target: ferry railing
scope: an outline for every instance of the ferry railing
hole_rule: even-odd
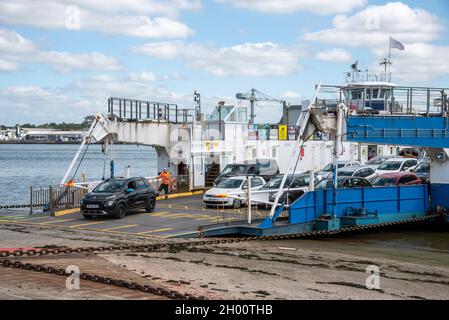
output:
[[[195,109],[181,108],[176,104],[165,103],[124,98],[112,97],[108,99],[108,113],[109,117],[130,121],[148,121],[176,123],[189,123],[193,122],[195,115]]]
[[[169,193],[174,193],[189,192],[190,190],[190,176],[188,175],[176,175],[178,176],[174,176],[172,181],[170,184],[169,189]],[[146,178],[154,190],[158,191],[159,188],[161,184],[161,179],[157,177],[149,177],[151,178]]]
[[[337,104],[343,102],[347,104],[350,110],[362,110],[374,103],[375,99],[369,97],[374,97],[379,95],[379,89],[383,91],[381,97],[384,101],[386,107],[385,110],[392,114],[418,115],[427,116],[437,115],[442,116],[448,115],[449,109],[449,88],[414,87],[394,86],[365,86],[361,85],[351,87],[351,85],[342,86],[322,85],[319,94],[315,103],[323,107],[331,108],[335,108]],[[348,93],[348,91],[359,93],[359,97],[355,98]]]

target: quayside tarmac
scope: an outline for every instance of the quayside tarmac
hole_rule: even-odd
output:
[[[131,251],[66,255],[58,256],[15,258],[24,262],[37,263],[59,267],[75,264],[83,271],[129,279],[142,284],[148,284],[212,299],[449,299],[449,233],[447,229],[436,229],[420,223],[406,226],[314,239],[259,241],[191,246],[184,248],[168,248],[150,252],[137,252]],[[99,221],[83,220],[79,213],[72,213],[59,217],[35,216],[30,219],[17,212],[0,217],[0,248],[55,246],[80,247],[125,244],[148,244],[185,241],[187,240],[170,236],[194,231],[200,226],[216,222],[212,219],[203,220],[214,213],[203,209],[198,197],[159,201],[155,213],[162,212],[186,215],[174,219],[162,214],[153,218],[142,213],[132,214],[121,220]],[[106,291],[101,285],[82,280],[80,291],[66,290],[64,277],[2,267],[2,288],[0,292],[0,299],[160,299],[164,297],[109,286]],[[366,268],[372,264],[380,269],[380,290],[368,290],[364,285],[367,277]],[[100,221],[96,224],[82,225]]]

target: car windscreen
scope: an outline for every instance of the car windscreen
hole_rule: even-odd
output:
[[[384,157],[380,156],[376,156],[372,158],[366,162],[366,164],[371,165],[380,164],[384,162],[388,157],[382,156]]]
[[[112,193],[121,191],[124,185],[125,185],[125,181],[106,181],[97,186],[93,191],[93,192],[100,193]]]
[[[396,170],[400,169],[402,162],[403,161],[386,161],[378,167],[378,170]]]
[[[322,171],[329,172],[334,170],[334,165],[331,163],[330,163],[324,167]],[[345,163],[338,163],[337,166],[337,168],[341,168],[345,166]]]
[[[429,173],[430,171],[430,163],[426,163],[428,162],[424,163],[420,163],[416,168],[414,171],[414,172],[421,173]]]
[[[397,179],[393,177],[376,177],[372,182],[373,185],[376,186],[389,186],[396,185],[396,183]]]
[[[344,170],[342,171],[338,171],[337,176],[351,176],[353,175],[353,171]]]
[[[242,179],[227,179],[219,182],[216,186],[218,188],[234,189],[240,187],[243,181]]]
[[[236,176],[237,175],[241,175],[245,174],[245,169],[246,171],[247,166],[243,165],[227,165],[223,170],[221,174],[224,175],[232,175]]]
[[[315,189],[329,189],[333,188],[333,180],[331,179],[326,179],[322,180],[316,184]]]
[[[262,189],[275,189],[280,187],[283,178],[282,176],[280,177],[276,177],[272,179],[264,185]],[[286,188],[291,182],[291,177],[287,177],[286,181],[284,185]]]

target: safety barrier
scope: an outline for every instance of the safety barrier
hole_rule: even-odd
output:
[[[44,210],[45,211],[49,211],[52,213],[59,210],[75,208],[80,206],[81,199],[88,191],[84,188],[77,187],[59,186],[34,186],[30,188],[30,214],[32,214],[35,208]]]
[[[333,189],[325,190],[319,190],[306,193],[291,205],[290,210],[289,219],[290,223],[297,223],[310,222],[325,215],[340,217],[347,215],[349,211],[364,208],[366,213],[371,214],[380,215],[385,214],[400,215],[404,213],[411,213],[424,214],[429,208],[429,202],[427,185],[421,185],[362,188],[338,189],[335,193]]]

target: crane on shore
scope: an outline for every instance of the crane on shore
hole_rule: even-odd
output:
[[[246,100],[250,101],[250,119],[249,123],[254,125],[255,113],[255,102],[259,101],[278,102],[284,104],[285,100],[274,98],[256,89],[252,88],[249,92],[243,93],[238,93],[236,94],[236,98],[240,100]]]

